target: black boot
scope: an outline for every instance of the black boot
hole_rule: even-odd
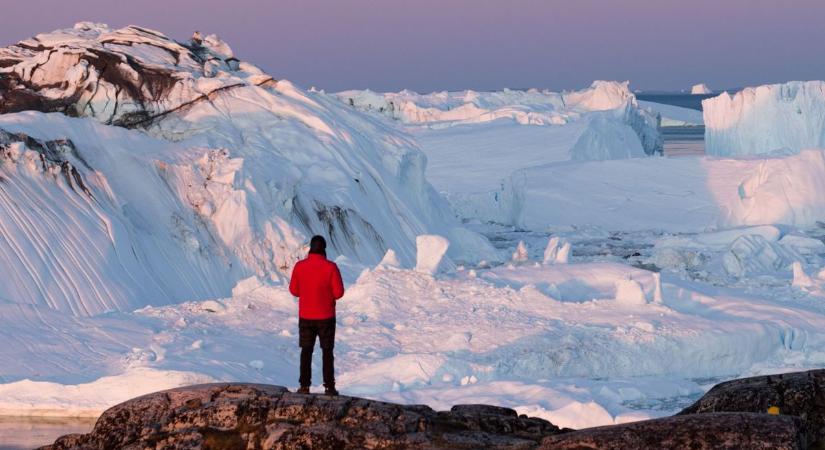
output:
[[[339,393],[336,389],[334,384],[330,385],[325,385],[325,395],[332,396],[337,396],[340,394]]]
[[[296,392],[296,393],[301,394],[310,394],[310,390],[309,386],[301,386]]]

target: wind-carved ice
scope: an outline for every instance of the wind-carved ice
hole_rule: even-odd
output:
[[[728,274],[739,278],[749,275],[775,272],[789,266],[793,261],[798,259],[799,255],[792,250],[776,243],[770,241],[759,235],[745,235],[736,239],[722,258],[722,265]]]
[[[421,235],[416,237],[417,252],[416,271],[433,275],[439,272],[447,270],[451,268],[452,264],[445,256],[450,245],[450,241],[441,236],[435,235]]]
[[[808,288],[814,286],[814,282],[811,277],[807,274],[799,261],[794,261],[792,265],[792,271],[793,275],[792,286],[800,288]]]
[[[618,303],[626,305],[643,305],[647,303],[645,295],[641,285],[636,281],[630,278],[626,279],[620,279],[615,282],[615,286],[616,290],[615,299]]]
[[[377,268],[400,268],[402,267],[398,259],[396,252],[392,249],[388,249],[386,253],[382,259],[377,266]]]
[[[549,240],[544,252],[543,260],[544,264],[566,264],[569,259],[571,248],[571,243],[556,236],[552,236]]]
[[[524,262],[528,261],[529,257],[528,250],[524,241],[519,241],[516,249],[511,256],[511,260],[514,262]]]

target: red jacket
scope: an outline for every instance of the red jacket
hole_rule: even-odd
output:
[[[307,258],[298,262],[293,270],[289,288],[292,295],[299,298],[299,318],[318,320],[335,317],[335,302],[344,295],[344,287],[340,272],[336,264],[328,260],[321,254],[309,254]]]

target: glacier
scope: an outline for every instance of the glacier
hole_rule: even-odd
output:
[[[795,82],[749,87],[732,95],[726,92],[702,102],[704,111],[706,152],[711,155],[731,157],[745,157],[755,155],[782,155],[796,153],[807,148],[825,148],[825,81]]]

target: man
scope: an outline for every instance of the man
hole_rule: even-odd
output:
[[[326,395],[339,395],[335,388],[333,351],[336,325],[336,314],[335,309],[336,301],[344,295],[344,288],[340,272],[336,264],[326,259],[326,243],[324,237],[316,235],[311,238],[308,258],[298,262],[293,270],[289,288],[292,295],[299,298],[299,344],[301,348],[299,388],[297,392],[308,394],[311,383],[311,365],[316,336],[319,338],[322,352],[324,386]]]

